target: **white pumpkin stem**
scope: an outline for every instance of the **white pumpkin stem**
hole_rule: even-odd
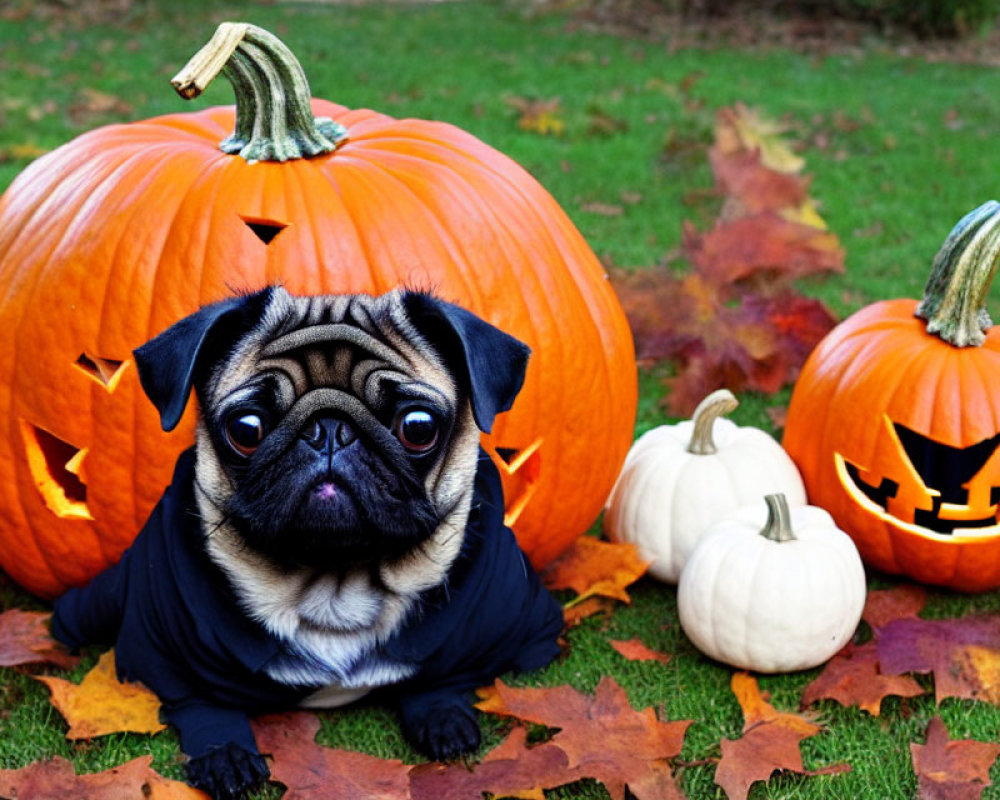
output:
[[[772,541],[779,542],[792,541],[796,539],[791,524],[790,511],[786,496],[781,493],[766,495],[764,499],[768,508],[768,517],[764,527],[760,532],[760,535]]]
[[[713,429],[715,421],[720,417],[727,415],[737,408],[739,404],[735,396],[727,389],[719,389],[705,397],[699,404],[693,414],[694,428],[687,452],[697,455],[711,455],[717,453],[717,448],[713,438]]]
[[[236,121],[234,133],[220,143],[220,149],[227,153],[238,154],[251,163],[258,161],[283,161],[331,153],[348,138],[345,127],[327,118],[317,118],[312,114],[309,85],[301,65],[292,52],[274,35],[252,24],[225,22],[220,24],[210,41],[195,54],[171,82],[177,92],[186,99],[197,97],[221,73],[231,82],[236,98]]]
[[[985,340],[985,332],[993,325],[985,306],[985,300],[1000,257],[1000,202],[989,201],[968,214],[957,223],[935,257],[922,300],[915,311],[916,316],[926,320],[928,332],[957,347],[980,346]]]

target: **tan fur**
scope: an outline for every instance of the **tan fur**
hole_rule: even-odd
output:
[[[241,341],[234,353],[213,375],[207,394],[213,408],[263,370],[282,375],[282,400],[290,405],[310,387],[325,386],[349,390],[356,396],[376,392],[380,375],[401,372],[410,380],[419,381],[445,397],[458,412],[451,440],[426,478],[426,491],[444,520],[428,541],[396,561],[381,565],[380,577],[388,591],[375,587],[362,569],[341,576],[319,575],[313,569],[283,570],[243,544],[241,536],[223,520],[220,510],[235,489],[213,447],[203,421],[197,435],[196,496],[205,527],[210,558],[229,576],[246,611],[273,633],[326,660],[346,662],[390,635],[411,611],[420,593],[441,583],[460,550],[470,508],[480,437],[467,399],[461,398],[449,371],[409,323],[398,292],[373,298],[364,295],[297,298],[276,289],[259,325]],[[310,346],[302,360],[276,355],[261,357],[264,350],[289,332],[343,319],[351,310],[366,323],[367,332],[387,344],[393,357],[358,359],[347,345]],[[400,673],[389,665],[386,674],[374,681],[399,679]],[[354,692],[331,691],[331,697],[354,697]]]

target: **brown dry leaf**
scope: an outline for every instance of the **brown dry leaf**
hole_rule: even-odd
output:
[[[639,557],[636,545],[628,543],[609,543],[590,536],[582,536],[541,574],[543,581],[549,589],[572,589],[580,595],[572,601],[574,605],[591,596],[599,595],[630,603],[626,588],[645,574],[648,564]]]
[[[561,107],[561,100],[557,98],[546,100],[517,97],[508,97],[505,102],[519,112],[518,127],[524,130],[533,132],[543,135],[561,135],[565,128],[565,123],[560,115]]]
[[[583,620],[592,616],[601,615],[608,618],[614,610],[614,600],[605,597],[591,596],[582,601],[573,603],[564,608],[564,627],[569,628],[579,625]]]
[[[470,768],[462,763],[443,764],[439,763],[421,764],[410,771],[410,789],[412,800],[481,800],[485,791],[496,797],[511,797],[523,800],[544,800],[544,789],[558,787],[580,779],[569,767],[567,755],[562,749],[550,742],[531,747],[526,746],[527,730],[516,726],[505,741],[488,754],[481,763]]]
[[[499,680],[491,687],[478,691],[482,700],[476,707],[483,711],[559,729],[549,742],[564,751],[568,757],[568,768],[577,778],[590,777],[603,783],[614,800],[624,800],[626,787],[639,800],[682,797],[672,778],[668,761],[680,753],[690,720],[665,722],[659,721],[651,707],[638,712],[632,708],[625,692],[611,677],[604,677],[591,697],[568,686],[518,689],[507,686]]]
[[[915,618],[923,608],[926,601],[926,590],[920,586],[912,585],[906,585],[886,590],[872,590],[867,595],[862,616],[863,620],[876,631],[895,619],[908,618]]]
[[[660,663],[665,664],[669,662],[672,657],[668,654],[656,651],[648,647],[638,638],[624,641],[609,640],[609,644],[621,655],[628,660],[641,661],[656,661]]]
[[[776,711],[761,693],[756,679],[744,672],[733,674],[731,685],[743,711],[745,720],[743,736],[736,740],[723,739],[721,743],[722,757],[716,770],[715,781],[731,800],[738,798],[745,800],[752,784],[761,780],[767,780],[775,770],[788,770],[811,776],[847,771],[851,768],[845,764],[832,766],[816,770],[806,770],[803,765],[799,745],[801,740],[820,733],[822,728],[804,715]]]
[[[80,126],[90,125],[108,116],[125,117],[132,113],[133,109],[132,105],[120,97],[88,87],[83,87],[76,95],[68,108],[68,113],[73,122]]]
[[[152,755],[146,755],[101,773],[83,774],[77,775],[71,762],[60,757],[34,763],[18,770],[0,770],[0,797],[28,800],[46,800],[60,798],[75,800],[129,800],[133,798],[151,798],[155,800],[209,800],[206,794],[178,782],[165,779],[151,769]]]
[[[938,703],[948,697],[978,700],[1000,705],[1000,614],[974,615],[956,619],[928,620],[912,617],[893,620],[878,630],[876,641],[878,658],[884,673],[894,675],[910,672],[934,674],[935,696]]]
[[[45,612],[32,612],[15,609],[11,609],[0,614],[0,667],[9,667],[29,664],[48,663],[64,669],[72,668],[79,662],[79,658],[73,656],[60,644],[53,639],[49,633],[48,622],[51,615]]]
[[[288,787],[283,800],[408,800],[410,796],[408,775],[412,767],[395,760],[385,760],[363,753],[323,747],[314,741],[321,723],[315,715],[303,711],[264,716],[252,721],[252,728],[261,752],[271,757],[272,779]]]
[[[830,660],[818,677],[807,686],[802,697],[802,706],[806,707],[821,699],[832,699],[844,706],[857,706],[875,716],[880,714],[882,700],[889,695],[912,697],[924,694],[924,690],[913,677],[898,675],[885,675],[881,673],[874,641],[860,646],[850,645]]]
[[[102,654],[97,664],[78,685],[57,677],[37,676],[36,679],[46,684],[52,693],[52,702],[70,725],[66,735],[71,740],[88,739],[116,732],[131,732],[152,734],[164,730],[166,726],[159,720],[160,702],[155,695],[139,683],[121,683],[115,675],[114,650]]]
[[[981,797],[983,790],[990,785],[989,772],[1000,753],[1000,744],[971,740],[950,740],[945,726],[940,717],[936,717],[929,723],[925,745],[911,743],[910,747],[914,769],[918,778],[918,800],[974,800]]]

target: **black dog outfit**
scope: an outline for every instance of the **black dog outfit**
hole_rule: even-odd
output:
[[[289,656],[288,645],[246,616],[224,574],[207,555],[194,495],[195,456],[192,448],[179,458],[172,482],[121,562],[103,572],[85,588],[71,590],[57,600],[52,620],[53,636],[74,649],[89,644],[115,645],[119,678],[143,683],[160,697],[167,719],[179,729],[183,751],[194,759],[231,742],[254,754],[258,752],[246,715],[292,708],[324,686],[281,684],[269,676],[266,668]],[[498,473],[487,455],[480,451],[472,506],[461,551],[442,586],[428,591],[393,636],[376,650],[381,656],[416,668],[411,677],[387,689],[398,693],[402,719],[418,719],[439,704],[449,705],[469,691],[510,670],[524,671],[546,666],[558,653],[557,639],[562,627],[562,610],[542,586],[503,520],[503,495]]]

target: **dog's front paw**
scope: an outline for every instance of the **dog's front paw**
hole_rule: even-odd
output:
[[[188,776],[192,784],[207,793],[215,800],[239,800],[250,790],[262,784],[271,774],[263,756],[258,753],[251,752],[236,744],[230,743],[225,745],[212,748],[204,755],[190,759],[187,765]]]
[[[481,739],[479,726],[471,709],[465,702],[446,705],[433,706],[419,719],[414,721],[409,732],[416,746],[433,759],[439,761],[449,760],[477,749]]]

